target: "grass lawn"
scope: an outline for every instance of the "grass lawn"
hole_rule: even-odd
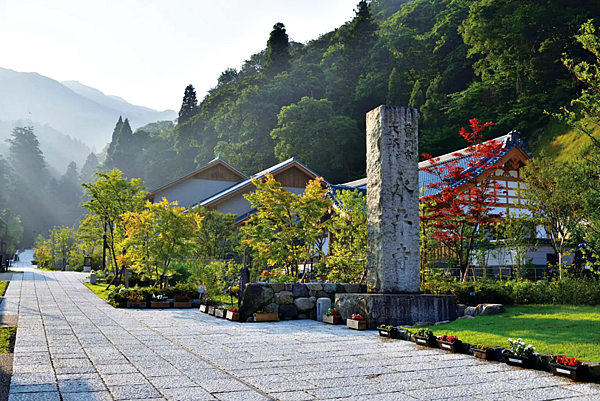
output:
[[[479,316],[473,319],[463,319],[439,326],[430,327],[437,336],[444,334],[457,335],[460,340],[473,344],[482,344],[490,346],[508,347],[507,338],[517,339],[521,338],[528,344],[532,344],[541,354],[565,355],[587,361],[600,362],[600,306],[527,305],[506,307],[506,313],[488,316]]]
[[[106,287],[109,285],[106,283],[99,283],[94,285],[87,283],[85,283],[85,287],[86,286],[92,290],[99,298],[107,300],[108,293],[111,291],[106,291]]]
[[[0,330],[0,354],[8,353],[12,351],[10,342],[11,338],[16,334],[17,327],[2,327]],[[12,345],[14,346],[14,342]]]
[[[7,286],[7,282],[5,281],[0,281],[0,296],[3,296]]]

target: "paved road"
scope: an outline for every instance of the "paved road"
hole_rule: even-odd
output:
[[[34,258],[34,250],[32,249],[25,249],[23,252],[19,253],[19,261],[14,262],[16,261],[11,262],[11,269],[14,268],[24,268],[29,267],[31,266],[31,262]]]
[[[0,309],[3,314],[20,314],[9,401],[38,400],[217,400],[233,401],[278,399],[288,401],[322,399],[387,400],[431,399],[474,400],[555,399],[600,400],[600,386],[595,384],[574,384],[546,373],[509,367],[503,364],[480,361],[468,356],[447,354],[438,350],[420,349],[411,343],[381,339],[373,332],[354,332],[343,327],[305,321],[253,324],[241,324],[219,320],[193,310],[124,310],[111,308],[80,283],[83,274],[25,269],[25,274],[15,274]]]

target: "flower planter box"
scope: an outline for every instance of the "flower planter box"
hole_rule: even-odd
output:
[[[347,319],[347,327],[351,329],[358,330],[366,330],[367,328],[367,324],[366,320],[361,320]]]
[[[399,335],[399,333],[397,329],[390,329],[392,330],[378,328],[379,334],[380,336],[389,338],[393,339],[397,339]]]
[[[159,302],[151,301],[151,308],[170,308],[170,302]]]
[[[204,313],[208,313],[208,305],[203,304],[201,305],[200,306],[200,312]]]
[[[226,318],[227,320],[234,321],[239,321],[240,319],[240,314],[236,312],[228,311],[227,310]]]
[[[146,302],[137,302],[127,301],[127,308],[146,308],[147,306]]]
[[[416,344],[422,346],[435,348],[437,346],[437,342],[435,337],[422,337],[417,335],[413,335]]]
[[[334,325],[343,324],[343,320],[340,315],[328,315],[324,314],[322,318],[323,319],[323,323],[331,324]]]
[[[523,357],[512,354],[505,354],[503,358],[503,361],[507,364],[512,366],[516,366],[524,368],[532,368],[534,359],[531,357]]]
[[[557,376],[565,377],[571,379],[575,381],[584,381],[587,365],[571,366],[564,365],[551,361],[549,364],[553,374]]]
[[[443,350],[448,351],[452,353],[461,353],[462,351],[462,343],[460,340],[456,340],[453,342],[438,340],[438,347]]]
[[[220,309],[216,309],[215,312],[215,317],[220,318],[225,318],[226,316],[227,310]]]
[[[272,312],[268,313],[254,313],[254,321],[257,322],[275,322],[279,321],[279,317],[277,312]]]
[[[471,351],[473,351],[473,355],[477,358],[491,361],[496,359],[495,356],[495,350],[490,348],[486,349],[475,349],[475,348]]]
[[[214,306],[209,306],[208,308],[208,312],[206,312],[210,315],[214,316],[215,314],[216,307]]]
[[[192,307],[192,303],[191,301],[185,302],[175,302],[174,300],[173,305],[173,307],[176,308],[190,308]]]

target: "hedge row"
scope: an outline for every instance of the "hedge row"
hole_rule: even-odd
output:
[[[474,306],[481,303],[524,304],[551,304],[574,305],[600,305],[600,280],[591,278],[587,279],[575,279],[571,278],[551,281],[545,280],[535,281],[496,281],[486,280],[475,282],[462,282],[430,277],[421,287],[422,293],[435,294],[452,294],[456,296],[458,303]]]

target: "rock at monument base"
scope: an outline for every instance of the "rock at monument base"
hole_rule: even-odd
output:
[[[464,316],[475,316],[477,312],[477,309],[478,308],[469,306],[470,307],[466,307],[464,311]]]
[[[261,309],[272,302],[274,292],[268,283],[260,283],[260,285],[246,285],[242,302],[239,308],[240,317],[245,320],[246,318],[251,316],[253,312]]]
[[[336,294],[335,307],[343,319],[347,319],[353,314],[358,313],[366,317],[368,329],[375,329],[382,324],[397,326],[412,326],[417,322],[428,321],[435,322],[456,319],[456,298],[452,295],[406,294]]]
[[[479,304],[476,308],[476,315],[478,316],[482,316],[502,313],[506,311],[504,305],[500,304]]]
[[[457,314],[460,318],[460,316],[464,316],[465,312],[465,310],[467,307],[467,305],[463,304],[457,304]]]

